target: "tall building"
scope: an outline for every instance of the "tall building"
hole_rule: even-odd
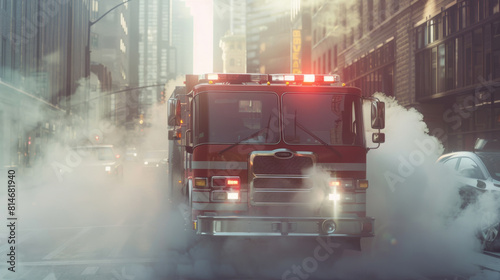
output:
[[[169,64],[172,62],[168,59],[171,52],[171,12],[171,0],[144,0],[138,2],[138,49],[138,87],[150,86],[157,84],[165,84],[171,75],[169,75]],[[148,87],[141,90],[139,97],[139,114],[143,115],[147,122],[151,117],[151,108],[157,101],[157,95],[164,89],[161,86],[157,87]]]
[[[250,73],[274,73],[278,72],[282,73],[290,71],[290,47],[291,29],[290,14],[292,1],[251,0],[248,0],[246,7],[246,40],[247,62],[247,72]]]
[[[0,0],[0,166],[30,167],[43,153],[48,142],[57,135],[59,141],[70,142],[76,140],[77,132],[85,125],[85,106],[71,101],[81,78],[85,77],[86,61],[85,47],[87,40],[87,30],[89,19],[96,12],[91,8],[95,0],[55,1],[29,0]]]
[[[475,1],[461,0],[411,1],[384,0],[354,1],[329,1],[324,0],[314,2],[312,23],[312,56],[314,73],[322,73],[332,71],[342,75],[347,84],[360,87],[367,96],[379,91],[393,96],[404,106],[417,108],[423,115],[431,133],[444,143],[446,150],[472,149],[476,138],[500,138],[500,108],[497,101],[500,97],[500,35],[500,4],[498,0],[479,0]]]
[[[102,0],[97,3],[96,11],[97,11],[96,19],[100,18],[105,13],[110,12],[91,27],[91,66],[102,65],[107,68],[111,75],[111,87],[110,92],[122,90],[129,86],[129,65],[128,61],[130,52],[129,47],[129,33],[130,19],[129,21],[130,7],[128,2],[111,11],[110,10],[118,4]],[[126,107],[129,91],[110,95],[106,94],[100,98],[98,104],[105,108],[106,113],[100,118],[106,118],[114,124],[118,126],[125,126],[128,112]]]
[[[239,63],[237,61],[242,55],[246,56],[246,0],[214,0],[213,7],[213,19],[213,53],[213,72],[222,72],[231,68],[229,71],[238,71],[238,73],[242,73],[246,72],[246,60]],[[231,54],[231,42],[236,43],[237,40],[238,42],[235,46],[241,45],[241,47],[233,50],[239,53],[237,54]],[[229,57],[234,55],[238,57]],[[232,60],[234,64],[230,64]]]
[[[169,79],[176,78],[178,75],[193,74],[193,18],[190,13],[190,9],[186,5],[185,0],[172,0],[172,19],[171,23],[172,37],[169,56],[170,60],[169,67]]]
[[[291,29],[292,36],[290,48],[291,50],[291,60],[290,62],[291,66],[290,73],[312,73],[311,64],[312,34],[312,24],[311,13],[313,0],[292,0],[291,7]]]
[[[222,71],[218,71],[216,72],[229,73],[246,73],[246,53],[245,44],[246,46],[245,36],[229,34],[220,39],[220,43],[219,46],[222,51]]]

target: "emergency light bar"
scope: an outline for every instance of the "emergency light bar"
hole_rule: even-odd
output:
[[[228,83],[232,84],[253,83],[266,83],[268,79],[268,74],[217,74],[214,73],[210,74],[204,74],[199,76],[199,82],[207,82],[211,84],[214,83]]]
[[[310,74],[270,74],[269,77],[271,83],[275,83],[298,84],[308,84],[325,85],[329,85],[335,83],[340,82],[340,75]]]
[[[242,84],[244,83],[275,84],[305,84],[328,85],[340,82],[340,75],[312,74],[269,74],[271,75],[263,74],[218,74],[212,73],[210,74],[204,74],[199,76],[199,82],[212,84],[217,83]]]

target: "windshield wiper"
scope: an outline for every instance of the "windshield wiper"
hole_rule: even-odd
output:
[[[270,114],[268,121],[267,126],[262,128],[248,136],[232,144],[219,152],[219,154],[221,154],[239,144],[245,141],[253,138],[258,135],[262,132],[269,129],[271,117],[271,115]],[[268,135],[266,134],[265,142],[267,143],[267,139]]]
[[[327,147],[328,148],[341,158],[342,158],[342,154],[335,149],[335,148],[324,141],[319,137],[302,125],[297,121],[297,118],[295,118],[295,127],[297,127],[301,129],[312,137],[320,143]]]

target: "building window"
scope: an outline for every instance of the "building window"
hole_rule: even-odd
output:
[[[500,78],[500,20],[498,20],[493,23],[492,28],[492,70],[493,78]]]
[[[439,40],[439,35],[440,17],[435,17],[429,21],[428,28],[429,29],[428,34],[428,43],[430,44],[437,40]]]
[[[333,67],[336,68],[338,67],[337,60],[337,45],[335,45],[334,48],[333,53],[334,51],[333,56]]]
[[[454,89],[455,83],[455,64],[456,66],[455,42],[454,40],[450,40],[450,41],[446,43],[446,63],[445,61],[446,67],[446,90],[449,90]]]
[[[399,9],[399,1],[401,0],[393,0],[392,9],[393,7],[393,13],[396,13]]]
[[[332,51],[330,48],[328,51],[328,73],[332,73]]]
[[[425,45],[425,27],[426,26],[422,25],[418,27],[417,26],[416,33],[416,46],[417,50],[423,48]]]
[[[465,67],[464,71],[465,77],[465,85],[471,85],[472,83],[472,34],[473,33],[469,32],[465,35],[464,42],[464,52],[465,50],[464,57]]]
[[[386,18],[385,12],[386,10],[386,4],[385,0],[379,0],[379,9],[380,23],[384,22]]]
[[[368,28],[370,32],[372,30],[374,26],[373,17],[374,10],[373,9],[373,0],[368,0]]]
[[[446,52],[445,45],[441,43],[438,47],[437,54],[438,55],[437,60],[437,92],[444,92],[446,88],[446,63],[445,65],[446,59]]]
[[[359,1],[358,4],[359,5],[358,7],[359,19],[362,19],[363,17],[363,1]],[[358,26],[359,33],[359,37],[357,38],[362,38],[363,34],[363,20],[360,20],[359,23],[359,28]]]
[[[478,28],[473,31],[473,76],[476,81],[473,81],[474,84],[480,76],[481,77],[484,76],[483,71],[483,44],[484,40],[483,36],[483,32],[482,28]]]
[[[456,6],[453,6],[453,7],[449,9],[444,12],[443,21],[443,37],[445,37],[450,35],[457,31],[457,25]]]
[[[488,16],[491,16],[495,14],[500,12],[500,0],[488,0],[487,4],[488,6],[487,10]]]
[[[327,65],[326,60],[326,51],[323,55],[323,64],[322,73],[325,74],[326,72],[326,63]]]
[[[469,26],[470,24],[470,7],[469,2],[470,1],[466,0],[459,3],[458,2],[459,21],[459,25],[460,29],[463,29]]]

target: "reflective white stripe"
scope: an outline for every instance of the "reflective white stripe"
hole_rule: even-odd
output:
[[[364,163],[317,163],[316,166],[326,170],[343,171],[366,171],[366,164]]]
[[[246,170],[247,168],[247,162],[225,161],[193,161],[192,164],[192,169],[213,169],[232,170]]]
[[[192,210],[221,211],[247,211],[247,206],[248,192],[244,191],[240,191],[241,198],[239,202],[229,202],[225,203],[221,202],[222,203],[216,202],[206,202],[198,203],[194,202],[194,197],[193,197]],[[210,192],[203,193],[199,192],[199,194],[204,194],[208,195]],[[193,196],[194,195],[195,192],[193,192]]]
[[[207,192],[201,192],[193,190],[192,193],[192,201],[195,202],[209,202],[209,200],[210,192],[206,191]]]

